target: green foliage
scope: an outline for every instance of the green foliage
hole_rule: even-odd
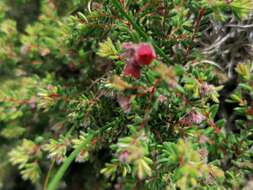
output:
[[[226,14],[223,14],[230,9],[233,13],[238,19],[248,17],[252,9],[252,1],[248,0],[241,0],[243,1],[237,0],[230,1],[216,0],[202,0],[203,4],[209,8],[213,9],[215,17],[219,19],[223,20],[226,18]]]
[[[24,180],[28,179],[32,181],[34,183],[38,181],[40,177],[40,168],[37,162],[37,158],[40,157],[40,150],[34,142],[26,139],[24,139],[21,145],[18,146],[9,153],[10,161],[12,164],[17,165],[19,166],[17,167],[21,170],[21,174]]]
[[[26,130],[22,127],[17,126],[13,125],[12,125],[10,126],[9,126],[5,128],[1,131],[1,136],[2,136],[8,139],[20,137],[25,131]]]
[[[66,157],[67,148],[69,144],[69,140],[64,138],[60,138],[58,141],[54,139],[50,139],[50,142],[48,144],[44,144],[42,148],[43,150],[48,152],[48,157],[52,159],[53,159],[59,164],[63,162]]]
[[[139,135],[137,132],[137,134],[131,137],[126,137],[119,139],[118,143],[116,145],[112,145],[112,148],[117,150],[116,151],[117,159],[113,159],[111,164],[106,164],[105,168],[101,170],[101,173],[104,173],[107,177],[112,176],[112,179],[116,178],[115,177],[115,172],[117,171],[121,171],[123,176],[126,176],[129,172],[131,175],[131,171],[134,171],[139,179],[142,179],[147,176],[151,176],[152,175],[152,171],[150,167],[151,163],[152,165],[152,160],[146,156],[149,152],[148,150],[147,137],[143,136],[145,135],[141,133]]]
[[[177,144],[165,142],[160,148],[161,152],[160,156],[158,160],[159,165],[159,169],[163,169],[164,166],[170,172],[164,175],[170,176],[172,183],[177,185],[181,189],[199,188],[203,186],[202,181],[204,181],[205,185],[211,185],[214,180],[220,179],[221,183],[224,178],[224,174],[222,170],[211,164],[207,164],[207,156],[208,152],[206,148],[201,148],[197,151],[193,149],[193,145],[181,139],[180,138]],[[166,188],[172,188],[170,183]],[[215,178],[211,181],[211,176]]]
[[[252,176],[253,90],[253,77],[251,60],[235,64],[236,86],[226,94],[227,85],[223,83],[224,70],[213,56],[205,54],[201,42],[211,30],[208,24],[215,23],[224,28],[229,19],[242,21],[248,17],[251,11],[251,0],[238,1],[208,0],[122,1],[114,0],[110,1],[50,0],[39,0],[40,11],[35,21],[22,26],[23,30],[19,30],[20,20],[11,19],[14,4],[6,1],[0,1],[0,127],[1,145],[0,158],[7,161],[0,166],[0,189],[15,189],[15,180],[8,181],[9,176],[19,175],[35,189],[107,189],[198,189],[202,190],[222,189],[239,189],[248,188]],[[156,58],[148,65],[138,65],[136,53],[142,41],[155,48]],[[125,75],[125,69],[129,65],[141,72],[139,80]],[[29,6],[30,1],[23,0],[14,2],[15,5]],[[7,154],[3,152],[7,149],[11,151]]]
[[[114,46],[111,39],[109,37],[105,42],[101,43],[99,43],[99,51],[97,53],[99,56],[104,57],[108,57],[112,59],[116,59],[118,58],[118,54],[119,54],[115,47]]]

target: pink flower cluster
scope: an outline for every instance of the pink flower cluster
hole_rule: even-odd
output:
[[[205,82],[201,84],[200,93],[202,97],[207,96],[205,95],[209,95],[215,92],[215,87],[214,86],[209,84],[206,82]]]
[[[135,79],[139,79],[140,78],[141,70],[142,66],[151,64],[152,62],[156,57],[156,56],[155,52],[153,48],[150,44],[146,43],[132,44],[134,43],[124,43],[122,47],[125,51],[123,55],[123,57],[126,57],[127,59],[126,61],[127,63],[124,69],[124,75],[134,77]]]
[[[181,124],[189,126],[194,124],[197,125],[199,124],[206,119],[206,117],[200,113],[194,110],[191,111],[183,117],[180,121]]]

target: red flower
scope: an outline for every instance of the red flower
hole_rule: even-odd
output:
[[[146,43],[140,43],[137,48],[135,55],[135,60],[138,64],[143,65],[149,65],[155,58],[156,57],[155,52],[151,45]]]
[[[141,78],[140,77],[141,67],[137,64],[133,62],[134,63],[129,62],[129,64],[128,62],[124,70],[124,75],[127,76],[131,76],[137,79]]]
[[[127,58],[126,60],[127,64],[124,69],[124,75],[126,76],[130,76],[135,78],[138,79],[140,78],[141,71],[141,67],[144,65],[149,65],[154,59],[156,57],[155,52],[153,48],[150,44],[146,43],[135,44],[131,43],[124,43],[122,46],[122,48],[126,50],[122,55],[123,57]]]

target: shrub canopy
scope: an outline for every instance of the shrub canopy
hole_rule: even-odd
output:
[[[126,1],[112,0],[95,1],[77,0],[14,0],[10,1],[4,0],[0,2],[0,126],[1,143],[0,156],[0,189],[33,189],[40,190],[71,189],[75,190],[82,189],[175,189],[187,190],[194,189],[205,190],[252,189],[253,156],[252,151],[253,129],[253,114],[252,31],[251,0],[152,0]]]

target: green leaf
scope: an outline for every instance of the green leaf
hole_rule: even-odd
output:
[[[1,131],[1,136],[3,136],[5,138],[11,139],[16,138],[24,134],[26,130],[23,127],[10,125],[11,126],[8,126]]]
[[[219,108],[219,104],[215,104],[213,105],[209,108],[210,118],[213,119],[215,118],[213,117],[215,117],[217,113]]]
[[[113,59],[118,59],[119,57],[119,53],[116,48],[113,44],[112,40],[108,37],[107,40],[102,43],[99,43],[99,49],[97,53],[99,56],[103,57],[107,57]]]
[[[241,63],[236,66],[236,70],[239,75],[241,75],[242,78],[246,80],[249,80],[250,78],[250,66],[249,64],[245,64]]]
[[[216,124],[218,128],[220,128],[224,127],[225,123],[226,123],[226,119],[221,119],[217,121],[216,120]]]
[[[39,178],[40,180],[41,171],[39,166],[37,162],[34,162],[32,163],[27,164],[23,167],[25,168],[21,170],[21,174],[23,179],[27,180],[28,179],[32,181],[34,183],[38,182]]]

